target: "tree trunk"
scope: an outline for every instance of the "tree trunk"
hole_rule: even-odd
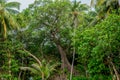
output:
[[[8,57],[8,69],[9,67],[8,73],[10,77],[10,79],[8,80],[11,80],[11,75],[12,77],[11,72],[11,54],[9,50],[7,51]]]
[[[117,80],[120,80],[119,74],[113,62],[112,61],[111,57],[109,56],[108,55],[108,60],[113,69],[114,72]]]
[[[61,68],[64,69],[66,68],[70,73],[71,69],[71,66],[68,60],[65,52],[61,46],[62,45],[57,45],[57,47],[61,56],[61,60],[62,64],[61,63]]]
[[[117,80],[120,80],[119,74],[116,68],[115,67],[115,66],[112,61],[110,62],[112,66],[116,76]]]

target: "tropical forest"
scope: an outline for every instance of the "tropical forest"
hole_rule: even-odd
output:
[[[85,4],[78,0],[35,0],[34,3],[29,4],[29,6],[21,11],[20,8],[21,4],[17,0],[10,2],[7,0],[0,0],[0,80],[120,80],[120,0],[91,0],[89,4]]]

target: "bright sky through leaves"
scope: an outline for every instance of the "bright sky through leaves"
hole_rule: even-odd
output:
[[[7,0],[10,1],[16,1],[21,3],[21,5],[20,10],[22,10],[28,7],[28,5],[34,2],[34,0]],[[90,4],[90,0],[76,0],[78,1],[82,1],[80,2],[85,3]]]

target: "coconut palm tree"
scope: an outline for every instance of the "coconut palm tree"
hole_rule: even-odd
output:
[[[119,12],[120,0],[91,0],[91,7],[93,7],[94,8],[97,15],[96,16],[94,19],[88,26],[93,26],[99,22],[100,21],[107,17],[108,15],[114,11],[116,11],[117,14],[119,14]]]
[[[76,0],[72,2],[72,8],[71,8],[71,11],[72,11],[72,17],[73,17],[73,21],[74,23],[71,25],[74,26],[75,25],[75,26],[78,26],[78,25],[75,25],[75,24],[78,24],[78,21],[81,24],[84,23],[85,20],[85,16],[84,16],[86,14],[86,11],[88,11],[89,10],[89,6],[85,4],[81,4],[80,0],[79,2]],[[79,19],[79,20],[78,19]],[[74,24],[74,25],[73,25]]]
[[[101,18],[107,17],[109,14],[110,13],[114,10],[117,10],[118,12],[119,7],[120,3],[119,5],[120,1],[120,0],[91,0],[91,6],[93,6],[96,10],[98,12],[98,16]]]
[[[20,7],[20,3],[16,2],[7,2],[7,0],[0,0],[0,34],[1,32],[0,37],[1,35],[2,39],[6,39],[7,38],[7,34],[9,29],[18,28],[18,25],[16,21],[13,16],[14,16],[14,14],[18,13],[19,7]]]
[[[14,18],[14,14],[18,13],[19,7],[20,7],[20,3],[16,2],[7,2],[7,0],[0,0],[0,41],[3,40],[4,41],[7,37],[8,30],[11,29],[16,28],[17,30],[18,26],[18,25],[15,19]],[[10,70],[11,66],[11,54],[9,50],[10,49],[5,50],[7,51],[9,62],[8,60],[8,65],[9,69],[8,73],[11,77],[11,68]],[[8,79],[11,80],[11,79],[12,78]]]

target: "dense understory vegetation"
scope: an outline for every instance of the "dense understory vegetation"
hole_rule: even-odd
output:
[[[5,0],[1,0],[0,3],[0,80],[120,80],[120,23],[120,19],[119,0],[91,0],[91,6],[86,5],[88,4],[83,4],[76,0],[75,1],[67,0],[35,0],[35,2],[21,12],[19,12],[20,3],[16,2],[8,2]],[[94,7],[94,10],[90,9]]]

